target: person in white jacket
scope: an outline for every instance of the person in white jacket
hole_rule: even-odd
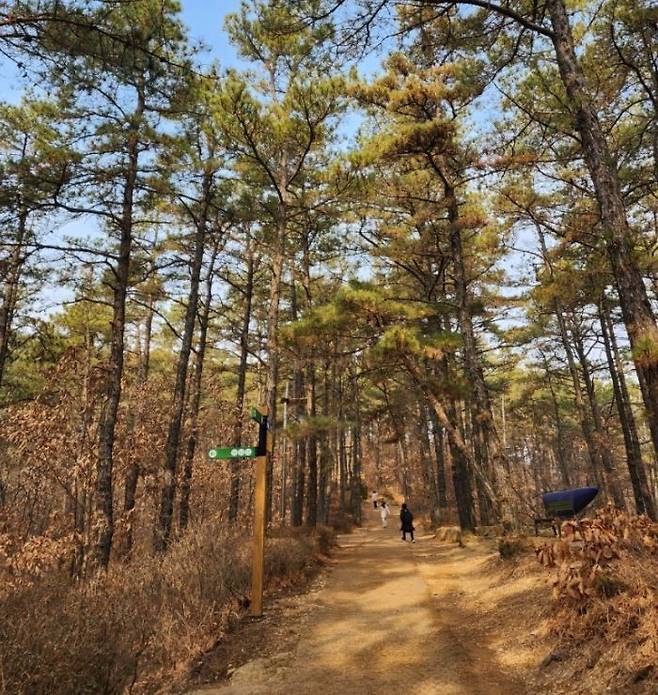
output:
[[[390,515],[390,509],[385,500],[382,500],[380,504],[380,514],[382,522],[382,525],[385,529],[387,526],[388,518]]]
[[[373,504],[373,508],[377,510],[378,503],[377,505],[378,499],[378,494],[376,490],[373,490],[371,496],[371,500]]]

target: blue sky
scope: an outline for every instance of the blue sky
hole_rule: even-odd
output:
[[[181,0],[182,18],[189,31],[191,43],[201,42],[208,48],[198,59],[202,65],[209,65],[217,60],[223,69],[232,66],[245,67],[245,63],[238,58],[235,48],[230,44],[224,29],[225,16],[240,9],[241,0]],[[14,66],[0,61],[0,99],[14,103],[19,101],[27,84],[19,79]],[[352,139],[361,121],[357,114],[351,112],[344,115],[341,125],[340,132],[346,140]],[[359,63],[360,70],[367,75],[376,72],[382,59],[381,52],[366,55]],[[76,236],[83,230],[88,233],[88,220],[83,224],[79,221],[75,221],[64,229],[54,230],[56,236],[66,233]],[[53,308],[61,301],[62,293],[58,291],[49,297]],[[480,121],[484,115],[491,116],[490,112],[486,111],[482,114],[476,114],[474,121]],[[525,265],[525,259],[521,258],[521,266]]]
[[[240,9],[241,0],[181,0],[182,18],[189,31],[191,43],[201,42],[209,49],[198,57],[200,63],[207,65],[218,60],[222,68],[234,66],[243,68],[247,65],[239,59],[224,30],[224,20],[227,15]],[[8,61],[0,59],[0,100],[16,103],[20,100],[26,85],[19,77],[14,65]],[[375,72],[379,66],[381,55],[372,54],[366,56],[360,63],[359,67],[367,74]]]
[[[207,44],[211,50],[207,60],[211,63],[214,58],[218,59],[223,67],[236,64],[236,53],[232,46],[228,43],[227,38],[223,30],[224,19],[226,15],[239,9],[240,0],[182,0],[183,19],[190,32],[190,36],[193,41],[200,40]]]
[[[223,68],[240,64],[235,50],[229,43],[223,29],[224,19],[226,15],[239,9],[241,0],[182,0],[182,12],[183,20],[189,30],[191,42],[201,41],[208,46],[208,52],[201,56],[200,62],[207,65],[218,59]],[[14,64],[0,59],[0,100],[17,104],[28,85],[19,76]],[[59,287],[55,292],[50,291],[42,306],[37,307],[37,312],[47,313],[57,308],[68,293]],[[89,231],[90,222],[77,220],[62,228],[54,230],[54,236],[58,238],[65,233],[75,236],[83,235]]]
[[[218,59],[222,67],[226,67],[239,64],[235,50],[229,43],[223,29],[224,19],[226,15],[239,9],[240,0],[182,0],[182,12],[183,20],[189,29],[190,37],[193,42],[201,41],[208,46],[209,51],[202,58],[203,64],[208,64]],[[19,79],[14,65],[6,61],[0,61],[0,99],[15,103],[19,101],[24,90],[24,83]]]

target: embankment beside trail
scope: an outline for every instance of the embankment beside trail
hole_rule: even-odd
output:
[[[582,693],[608,693],[654,695],[658,690],[658,525],[644,517],[632,516],[608,506],[589,518],[562,524],[562,539],[535,551],[552,587],[551,611],[547,621],[554,646],[547,658],[539,680],[540,687],[548,688],[555,682],[564,687],[554,693],[572,692],[575,683]]]
[[[655,695],[658,689],[658,573],[658,525],[608,509],[589,519],[583,519],[578,526],[566,524],[563,530],[563,539],[524,537],[509,538],[497,545],[506,558],[494,553],[485,559],[480,557],[480,550],[493,545],[469,539],[465,548],[443,544],[441,568],[425,565],[429,583],[441,587],[442,594],[454,595],[447,603],[469,607],[477,621],[477,628],[471,632],[475,640],[480,633],[494,653],[500,666],[517,673],[531,692],[547,695],[571,695],[575,689],[588,695]]]
[[[173,545],[164,557],[143,557],[138,561],[112,564],[109,571],[95,579],[74,583],[67,572],[67,565],[56,562],[34,566],[29,557],[12,556],[7,546],[0,545],[0,619],[0,694],[5,695],[70,695],[76,693],[134,693],[173,692],[184,688],[206,654],[213,651],[245,613],[244,597],[250,592],[251,539],[227,535],[225,526],[209,524],[190,528],[185,537]],[[334,541],[333,531],[323,528],[311,535],[298,530],[282,530],[267,542],[266,589],[270,594],[284,587],[303,586],[314,575]]]

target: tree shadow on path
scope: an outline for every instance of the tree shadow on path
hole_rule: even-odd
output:
[[[316,608],[302,630],[295,648],[264,659],[256,659],[236,671],[229,684],[202,691],[226,695],[298,694],[348,695],[403,690],[414,695],[523,695],[526,691],[519,679],[504,671],[479,624],[478,614],[461,603],[447,581],[445,591],[426,579],[426,567],[438,567],[447,559],[435,554],[435,541],[421,538],[416,545],[402,544],[395,528],[377,529],[371,527],[358,530],[351,536],[341,538],[341,549],[323,590],[313,597]]]

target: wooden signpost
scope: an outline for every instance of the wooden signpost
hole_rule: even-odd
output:
[[[266,480],[268,445],[268,433],[267,429],[268,415],[265,407],[262,412],[252,408],[251,418],[259,423],[259,434],[255,467],[254,516],[254,539],[252,569],[252,592],[250,610],[252,616],[257,617],[262,616],[263,600],[264,566],[264,557],[266,522]]]
[[[230,447],[219,447],[212,449],[208,452],[209,458],[222,460],[240,458],[255,458],[254,526],[254,538],[252,568],[252,586],[250,612],[253,617],[262,617],[263,609],[264,562],[266,522],[266,488],[267,454],[271,453],[272,435],[268,431],[268,413],[267,408],[251,408],[251,418],[259,423],[259,430],[258,443],[256,447],[252,447],[237,445]]]

